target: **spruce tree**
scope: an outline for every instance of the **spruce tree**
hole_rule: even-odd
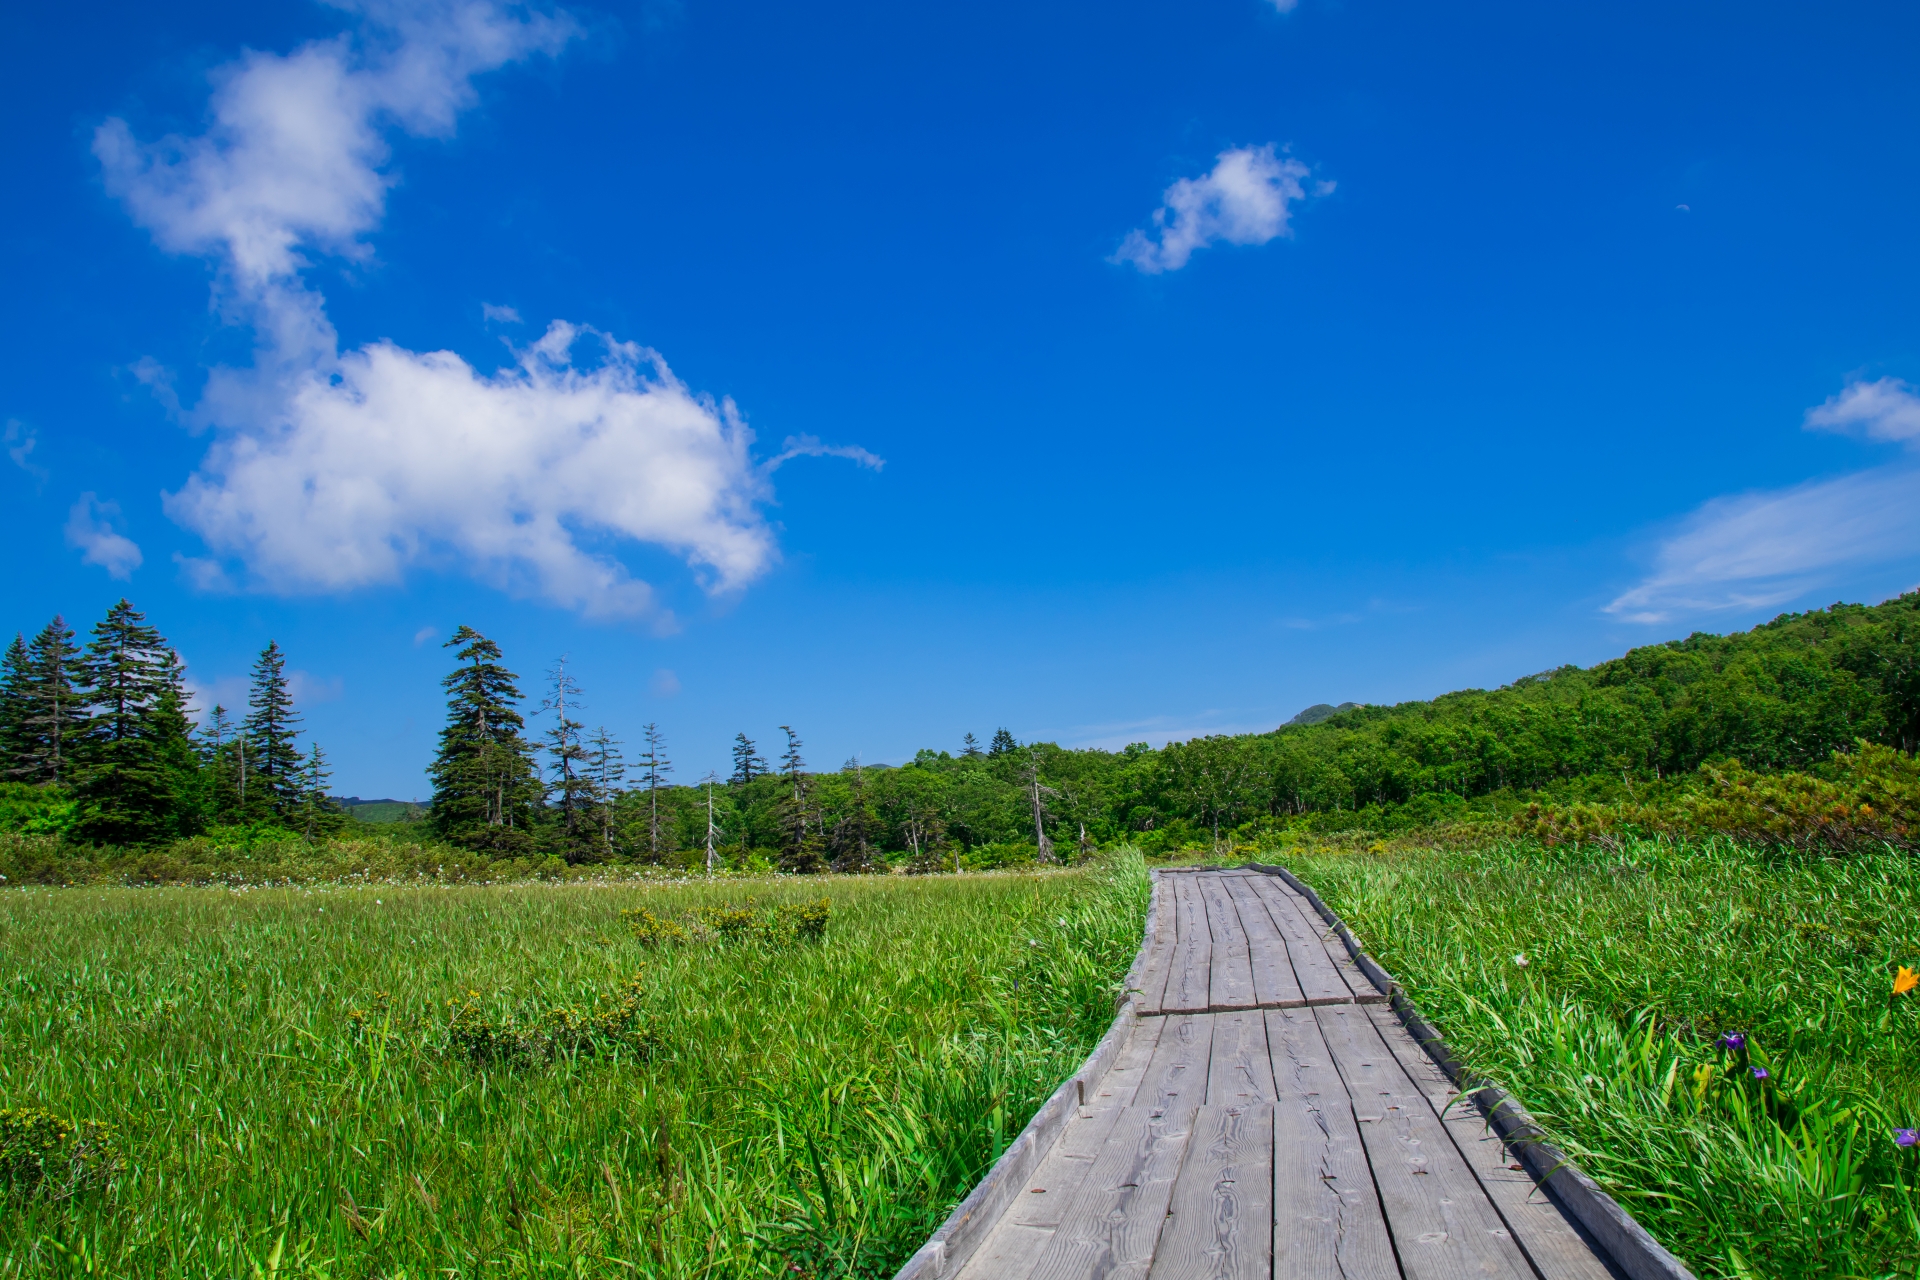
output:
[[[779,810],[779,821],[782,837],[780,864],[782,870],[797,873],[815,873],[826,869],[822,849],[823,841],[809,808],[811,787],[805,769],[801,740],[788,725],[781,728],[787,737],[787,747],[782,756],[783,771],[788,781],[788,794],[782,799]]]
[[[346,816],[327,794],[327,784],[331,777],[323,749],[316,743],[311,745],[299,775],[300,797],[300,815],[305,839],[311,842],[318,836],[338,830]]]
[[[430,773],[435,786],[430,817],[437,835],[453,843],[502,856],[526,852],[531,846],[533,819],[541,791],[530,747],[521,734],[525,724],[516,707],[521,697],[514,674],[503,666],[499,646],[474,629],[463,624],[443,647],[458,647],[459,667],[441,682],[448,693],[448,717]]]
[[[964,735],[961,759],[978,759],[983,757],[984,753],[980,747],[977,738],[969,731]]]
[[[23,635],[17,633],[0,664],[0,781],[13,780],[26,772],[25,759],[26,736],[25,723],[27,710],[31,703],[31,676],[29,652]]]
[[[744,785],[769,772],[766,760],[758,755],[755,743],[742,732],[737,734],[732,750],[734,769],[728,781],[730,785]]]
[[[834,825],[832,870],[844,873],[862,873],[884,870],[886,866],[875,844],[878,825],[868,798],[863,765],[856,756],[843,769],[843,773],[851,775],[847,809]]]
[[[72,630],[57,615],[26,647],[25,663],[13,729],[14,737],[8,748],[8,778],[38,784],[71,782],[76,741],[84,732],[85,700],[76,693],[76,685],[85,682],[85,667]],[[9,669],[15,658],[10,650]]]
[[[247,808],[251,813],[291,823],[302,799],[301,774],[304,762],[294,740],[302,721],[296,713],[285,670],[285,654],[271,641],[257,660],[252,673],[248,715],[244,723],[247,763]]]
[[[186,834],[197,825],[198,760],[191,741],[182,664],[157,631],[123,598],[93,630],[83,661],[84,694],[90,713],[75,755],[76,794],[81,803],[75,832],[80,838],[111,844],[149,843]]]
[[[588,824],[592,802],[593,783],[587,770],[588,753],[582,739],[585,724],[570,717],[572,712],[581,709],[581,691],[567,671],[565,655],[549,673],[549,691],[539,710],[555,713],[555,725],[545,736],[547,753],[551,757],[553,781],[549,791],[559,793],[561,851],[569,862],[583,861],[594,852],[595,841],[591,840]]]
[[[203,746],[202,755],[207,776],[208,816],[214,823],[236,823],[245,821],[245,802],[242,784],[244,776],[244,740],[230,714],[224,706],[216,704],[211,710],[201,732]]]
[[[625,763],[620,749],[622,744],[605,726],[600,726],[588,741],[590,752],[587,765],[592,782],[596,824],[599,829],[600,851],[603,858],[610,859],[616,855],[612,833],[614,806],[619,794],[619,785],[625,776]]]
[[[643,739],[646,744],[646,753],[640,757],[638,762],[644,773],[649,798],[649,843],[650,855],[656,862],[663,851],[659,811],[659,792],[664,783],[664,775],[672,771],[672,762],[664,755],[664,737],[656,723],[650,722],[643,727]]]
[[[987,753],[989,757],[997,758],[1008,754],[1016,750],[1020,746],[1009,730],[1003,727],[996,730],[993,736]]]

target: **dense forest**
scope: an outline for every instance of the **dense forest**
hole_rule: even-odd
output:
[[[1395,831],[1458,820],[1518,820],[1548,805],[1606,804],[1685,792],[1721,765],[1770,776],[1832,775],[1836,754],[1869,743],[1906,772],[1920,737],[1920,592],[1872,606],[1836,605],[1724,636],[1698,633],[1583,669],[1571,666],[1424,702],[1317,709],[1274,731],[1104,752],[1017,741],[1006,729],[898,764],[814,768],[795,728],[765,747],[737,735],[728,777],[676,779],[664,730],[648,723],[632,743],[578,720],[581,692],[562,660],[529,698],[496,644],[467,627],[451,640],[447,719],[431,769],[435,795],[415,830],[484,857],[556,856],[570,863],[773,865],[792,872],[947,868],[1072,859],[1124,840],[1152,850],[1253,842],[1295,831]],[[325,753],[302,744],[278,645],[261,652],[245,712],[188,707],[180,660],[132,606],[121,600],[80,645],[61,619],[10,645],[0,686],[0,827],[48,833],[82,845],[138,845],[267,826],[315,839],[353,822],[327,795]]]

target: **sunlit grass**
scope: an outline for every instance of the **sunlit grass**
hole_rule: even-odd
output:
[[[18,1196],[0,1206],[0,1274],[251,1275],[886,1275],[919,1244],[1103,1032],[1140,933],[1147,884],[1136,857],[1108,868],[1043,875],[732,882],[724,885],[11,890],[0,892],[0,1107],[36,1106],[120,1127],[126,1166],[109,1188],[61,1202]],[[609,1009],[638,973],[641,1034],[519,1058],[477,1059],[449,1042],[456,1002],[512,1026],[556,1008]],[[680,912],[757,897],[760,908],[826,895],[833,913],[823,941],[755,937],[647,949],[621,920],[622,909]]]
[[[1920,1150],[1897,1147],[1895,1133],[1920,1121],[1920,995],[1893,992],[1899,966],[1920,962],[1920,863],[1897,854],[1836,859],[1770,854],[1719,842],[1687,847],[1631,841],[1618,851],[1509,845],[1469,852],[1289,853],[1284,860],[1323,894],[1475,1068],[1509,1087],[1591,1174],[1701,1275],[1800,1277],[1911,1274],[1920,1255],[1920,1203],[1909,1190],[1920,1180]],[[1728,1050],[1719,1038],[1742,1032],[1746,1045]]]

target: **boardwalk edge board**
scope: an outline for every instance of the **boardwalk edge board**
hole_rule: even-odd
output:
[[[1164,895],[1159,871],[1154,871],[1143,939],[1118,998],[1118,1013],[1105,1035],[1078,1070],[1043,1104],[1019,1135],[936,1232],[901,1268],[894,1280],[934,1280],[957,1273],[1010,1206],[1011,1201],[1050,1150],[1077,1109],[1087,1085],[1098,1085],[1135,1023],[1134,999],[1136,988],[1154,944]]]
[[[1304,897],[1336,934],[1365,975],[1388,995],[1388,1003],[1410,1033],[1459,1090],[1472,1099],[1493,1130],[1524,1163],[1528,1171],[1599,1244],[1601,1252],[1632,1280],[1696,1280],[1690,1271],[1552,1142],[1519,1103],[1490,1082],[1470,1076],[1432,1025],[1421,1016],[1399,983],[1364,950],[1354,934],[1313,889],[1282,866],[1249,862],[1243,867],[1279,878]]]

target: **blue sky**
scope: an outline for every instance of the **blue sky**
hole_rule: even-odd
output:
[[[124,592],[179,646],[203,700],[238,701],[250,659],[270,637],[288,649],[310,728],[332,755],[343,794],[423,796],[450,630],[465,621],[497,638],[531,689],[564,652],[600,721],[631,740],[657,720],[687,781],[723,764],[731,735],[797,727],[815,765],[892,760],[995,730],[1082,746],[1271,727],[1311,702],[1419,698],[1841,599],[1877,600],[1920,583],[1920,319],[1915,316],[1920,83],[1905,64],[1920,18],[1906,5],[1395,5],[1374,0],[920,6],[669,0],[540,8],[379,0],[357,5],[44,6],[18,15],[0,61],[8,198],[0,208],[3,625],[31,632],[57,611],[86,626]]]

